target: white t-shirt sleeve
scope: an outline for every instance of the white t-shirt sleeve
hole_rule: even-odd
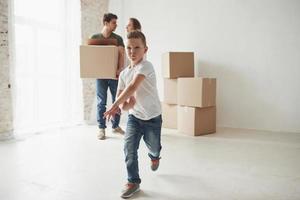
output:
[[[120,90],[124,90],[125,88],[125,81],[123,77],[124,75],[123,71],[124,72],[123,70],[120,74],[118,82],[118,90],[117,88],[118,92]]]
[[[144,77],[149,77],[154,71],[153,66],[149,63],[145,63],[144,65],[143,63],[137,71],[136,74],[140,74],[146,76]]]

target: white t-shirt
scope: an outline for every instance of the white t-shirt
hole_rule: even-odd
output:
[[[136,99],[136,103],[133,108],[129,110],[129,114],[131,114],[140,119],[144,120],[148,120],[158,116],[161,114],[161,106],[158,94],[156,83],[156,77],[153,65],[149,61],[143,60],[138,64],[132,67],[128,67],[123,70],[120,75],[118,85],[118,90],[124,90],[130,83],[137,74],[141,74],[145,76],[145,79],[141,83],[137,89],[134,95],[135,99]]]

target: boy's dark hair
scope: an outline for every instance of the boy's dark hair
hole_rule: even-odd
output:
[[[103,17],[103,25],[105,22],[109,22],[113,19],[118,19],[117,15],[116,15],[112,13],[105,13]]]
[[[136,30],[137,30],[141,31],[141,27],[142,29],[140,22],[135,18],[130,18],[129,20],[131,21],[133,25],[133,29]]]
[[[127,39],[141,39],[145,47],[147,47],[146,40],[146,38],[144,34],[140,31],[131,31],[133,32],[129,32],[127,35]]]

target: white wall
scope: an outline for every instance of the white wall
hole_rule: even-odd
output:
[[[161,53],[168,51],[194,51],[196,55],[197,75],[202,76],[217,77],[217,126],[281,131],[300,132],[300,29],[300,1],[296,0],[190,0],[181,1],[164,0],[111,0],[109,10],[122,15],[118,23],[124,25],[129,17],[135,17],[140,20],[148,40],[149,50],[147,58],[155,65],[159,79],[159,90],[162,98]]]

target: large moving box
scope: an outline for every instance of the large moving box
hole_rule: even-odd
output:
[[[177,104],[177,79],[169,79],[165,78],[164,81],[164,94],[163,92],[164,98],[164,102],[170,104]]]
[[[204,107],[215,106],[216,104],[216,79],[214,78],[179,78],[178,81],[178,103],[179,105],[195,107]]]
[[[178,106],[178,111],[177,115],[178,121],[178,131],[185,134],[193,136],[205,135],[206,134],[215,133],[216,131],[216,108],[215,106],[211,107],[199,108],[194,107]]]
[[[194,77],[194,53],[192,52],[168,52],[163,54],[162,59],[163,77],[165,78],[169,78],[171,79],[181,77]]]
[[[162,106],[162,121],[163,119],[162,127],[166,128],[175,129],[177,128],[177,112],[178,106],[174,104],[167,104],[162,102],[161,104]]]
[[[83,78],[97,78],[110,79],[114,79],[116,78],[116,74],[118,63],[118,48],[115,46],[110,46],[88,45],[81,45],[80,48],[80,77]]]

